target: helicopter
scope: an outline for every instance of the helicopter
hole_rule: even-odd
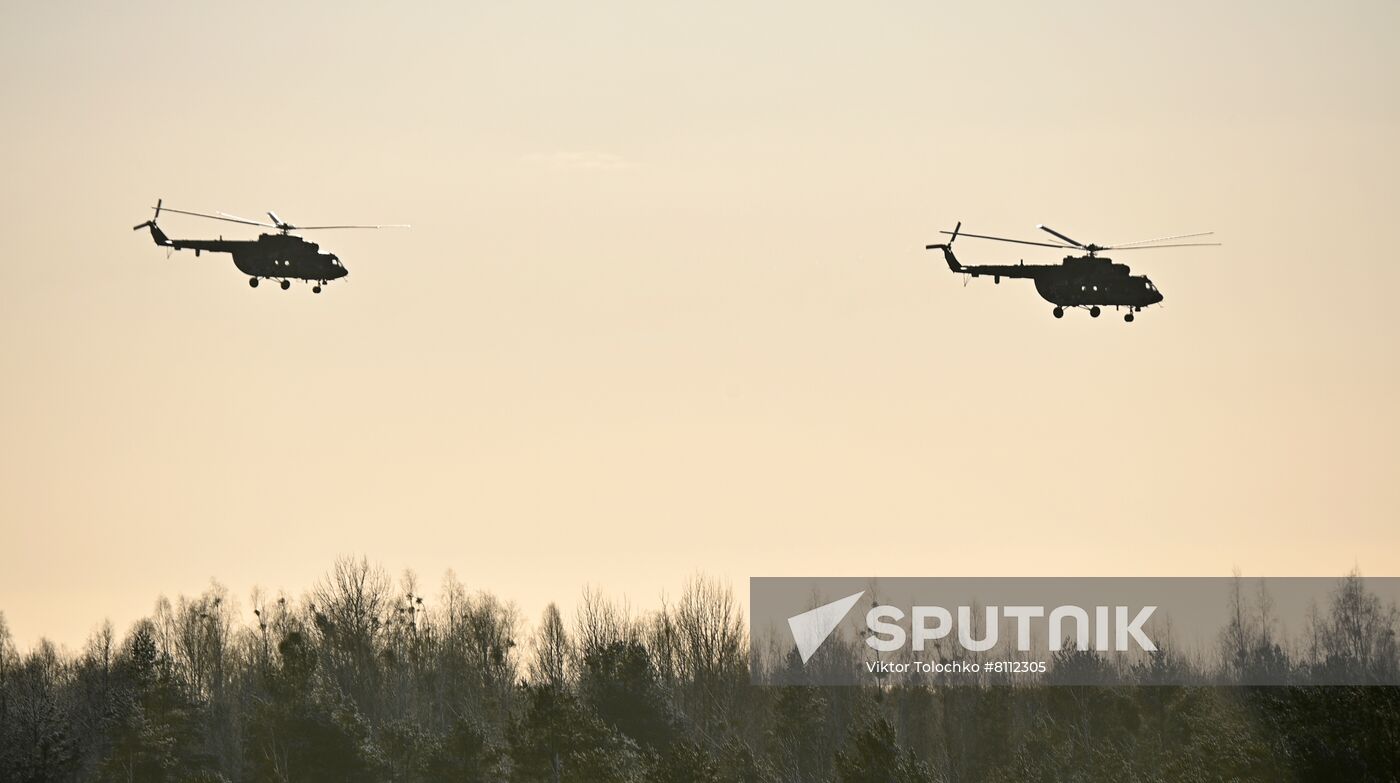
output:
[[[287,291],[293,279],[313,282],[312,292],[318,294],[329,281],[345,277],[349,272],[336,255],[321,251],[319,245],[289,233],[295,231],[332,229],[409,228],[402,224],[374,225],[295,226],[282,220],[273,212],[268,212],[271,223],[250,220],[225,213],[211,214],[164,208],[166,212],[274,229],[278,233],[263,233],[255,240],[193,240],[169,238],[157,224],[163,202],[159,198],[152,219],[132,227],[135,231],[148,227],[155,244],[175,250],[193,249],[197,258],[203,252],[230,253],[237,268],[249,276],[249,286],[257,288],[261,279],[278,280],[282,289]]]
[[[1062,318],[1067,307],[1087,308],[1091,317],[1098,318],[1103,307],[1128,308],[1123,320],[1130,323],[1134,321],[1134,314],[1163,301],[1163,294],[1146,275],[1132,275],[1129,267],[1098,255],[1101,251],[1213,246],[1221,243],[1200,243],[1156,244],[1165,241],[1209,236],[1215,232],[1185,234],[1111,245],[1084,244],[1042,224],[1037,227],[1062,241],[1055,243],[1015,239],[960,232],[960,221],[953,231],[939,231],[952,236],[947,243],[926,245],[926,250],[940,249],[953,272],[975,277],[990,275],[998,285],[1003,277],[1032,279],[1040,296],[1055,305],[1052,313],[1055,318]],[[1028,264],[962,265],[954,255],[951,245],[959,236],[1030,245],[1084,251],[1083,255],[1068,255],[1058,264]]]

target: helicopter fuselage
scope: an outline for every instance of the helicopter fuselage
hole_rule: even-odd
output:
[[[1034,281],[1037,293],[1046,300],[1060,307],[1087,306],[1114,306],[1138,309],[1161,302],[1164,297],[1147,276],[1131,274],[1130,267],[1096,255],[1067,256],[1057,265],[964,265],[957,261],[950,248],[941,246],[951,271],[978,277],[992,276],[998,284],[1001,278],[1028,278]]]
[[[197,256],[203,252],[230,253],[237,269],[253,278],[267,278],[283,280],[298,279],[322,283],[348,276],[348,271],[334,254],[321,252],[317,244],[291,234],[262,234],[255,240],[199,240],[171,239],[153,222],[148,224],[156,244],[178,250],[194,250]]]

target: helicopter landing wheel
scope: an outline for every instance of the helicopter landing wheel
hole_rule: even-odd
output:
[[[1058,306],[1053,309],[1052,313],[1054,317],[1058,319],[1064,317],[1064,309]]]
[[[1132,323],[1135,318],[1134,313],[1130,312],[1125,314],[1124,318],[1125,322]]]
[[[250,287],[255,288],[259,286],[259,281],[257,277],[251,277],[249,280]]]
[[[312,290],[313,294],[318,294],[322,291],[322,287],[318,284],[318,285],[313,286]]]
[[[1091,317],[1096,318],[1101,314],[1101,309],[1097,306],[1092,306],[1089,310]]]
[[[290,280],[283,280],[279,283],[282,290],[288,290],[290,287]]]

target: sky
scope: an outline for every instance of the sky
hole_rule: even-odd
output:
[[[1400,6],[1390,2],[888,3],[258,3],[181,4],[7,3],[0,12],[0,215],[0,608],[21,650],[46,637],[74,649],[107,617],[121,633],[165,596],[198,594],[216,579],[244,603],[254,586],[298,596],[347,553],[435,586],[449,568],[468,586],[514,600],[527,620],[594,587],[645,612],[703,572],[746,594],[748,576],[1229,575],[1400,575],[1400,329],[1391,310],[1400,275],[1390,238],[1400,183]],[[961,220],[966,231],[1035,239],[1037,223],[1101,244],[1213,229],[1224,246],[1121,254],[1166,295],[1132,324],[1076,311],[1057,321],[1028,281],[964,280],[924,247]],[[412,223],[410,230],[316,235],[352,272],[316,297],[305,286],[251,288],[226,256],[168,252],[137,231],[158,197],[177,209],[277,215],[294,223]],[[1055,250],[959,239],[963,263],[1056,262]],[[163,214],[172,238],[254,238],[247,227]]]

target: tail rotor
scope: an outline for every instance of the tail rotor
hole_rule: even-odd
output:
[[[172,247],[172,242],[157,225],[157,221],[162,207],[162,200],[158,199],[157,204],[154,208],[154,213],[152,219],[143,223],[134,226],[132,230],[138,230],[149,227],[153,241],[160,246]]]
[[[926,245],[926,249],[934,249],[941,250],[951,271],[958,272],[964,271],[962,265],[956,258],[952,251],[951,246],[958,236],[961,228],[961,221],[959,220],[952,232],[943,231],[939,233],[951,234],[950,239],[945,243],[934,244]]]
[[[160,213],[163,200],[159,198],[157,204],[154,208],[154,214],[151,220],[144,222],[133,227],[133,230],[139,230],[148,227],[155,227]]]

